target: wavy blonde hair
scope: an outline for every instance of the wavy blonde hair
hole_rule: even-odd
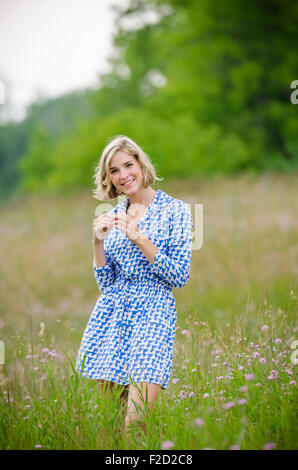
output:
[[[95,179],[96,189],[92,191],[94,198],[100,200],[109,200],[115,198],[123,193],[116,188],[110,180],[109,169],[109,163],[116,152],[120,150],[135,158],[140,164],[143,176],[143,182],[145,187],[147,187],[155,182],[155,180],[160,181],[164,179],[156,176],[155,170],[150,158],[133,140],[126,136],[122,135],[118,135],[112,139],[104,149],[101,156],[98,164],[96,167],[94,177]]]

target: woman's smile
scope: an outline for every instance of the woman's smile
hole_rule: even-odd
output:
[[[122,184],[122,186],[127,187],[132,186],[130,185],[134,182],[134,178],[132,179],[127,182]]]

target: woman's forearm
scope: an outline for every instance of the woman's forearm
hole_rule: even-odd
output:
[[[143,235],[137,240],[134,240],[134,242],[140,249],[149,261],[153,264],[154,262],[155,256],[159,248],[148,238]],[[95,263],[97,267],[101,267],[106,265],[107,263],[106,257],[104,251],[104,240],[96,239],[93,243],[93,251]]]
[[[97,240],[93,242],[93,251],[95,263],[97,267],[101,267],[106,265],[107,263],[106,257],[104,251],[104,241],[102,240],[97,239]]]
[[[135,243],[141,250],[146,257],[150,262],[150,263],[154,264],[154,262],[155,256],[158,251],[158,247],[155,245],[153,243],[150,239],[146,237],[142,234],[142,235],[139,239],[135,241]]]

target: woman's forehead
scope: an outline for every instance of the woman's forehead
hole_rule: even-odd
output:
[[[110,169],[114,167],[112,166],[122,165],[126,163],[134,160],[134,156],[130,155],[123,151],[117,151],[113,157],[111,159],[109,163],[109,167]]]

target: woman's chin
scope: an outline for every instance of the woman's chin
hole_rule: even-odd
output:
[[[137,191],[136,187],[131,187],[133,188],[123,188],[122,191],[126,194],[127,194],[131,195],[136,193]]]

